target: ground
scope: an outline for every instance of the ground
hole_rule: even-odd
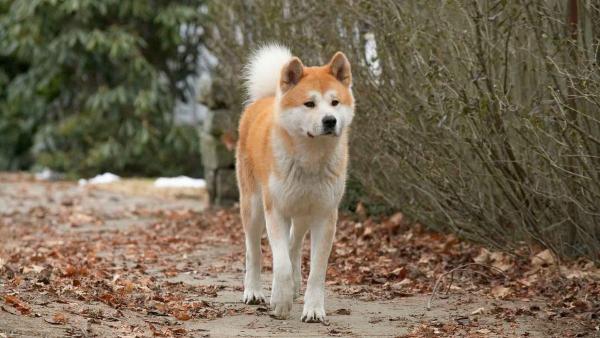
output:
[[[246,305],[241,302],[243,270],[243,236],[236,209],[207,210],[204,197],[186,193],[164,193],[147,188],[126,189],[124,185],[79,187],[75,182],[40,182],[25,174],[0,174],[0,337],[127,336],[131,337],[162,336],[224,337],[235,336],[306,336],[511,337],[516,336],[539,337],[599,336],[599,272],[594,264],[583,259],[561,264],[547,251],[528,247],[529,252],[502,253],[461,241],[453,236],[427,232],[419,224],[408,225],[400,212],[388,218],[368,218],[361,213],[342,217],[329,267],[326,306],[329,322],[322,324],[301,323],[302,298],[295,301],[291,318],[283,321],[271,318],[267,305]],[[269,292],[270,262],[268,244],[265,239],[263,285]],[[439,283],[429,311],[427,306],[438,279]]]

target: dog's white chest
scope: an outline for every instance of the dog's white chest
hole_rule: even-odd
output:
[[[333,170],[337,164],[333,161],[325,165],[322,165],[317,168],[305,168],[290,158],[284,161],[280,161],[280,175],[273,176],[270,181],[270,188],[274,204],[285,215],[289,217],[302,216],[330,211],[337,208],[343,194],[345,182],[345,173],[337,173]]]

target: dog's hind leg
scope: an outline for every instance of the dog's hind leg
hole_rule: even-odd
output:
[[[244,290],[243,301],[247,304],[256,304],[265,303],[265,298],[262,291],[261,280],[261,239],[265,226],[264,214],[260,194],[254,194],[247,196],[241,195],[240,202],[241,216],[245,234],[246,254],[246,271],[244,283]]]
[[[298,219],[294,219],[292,222],[292,225],[290,233],[290,258],[292,265],[294,285],[294,298],[296,298],[300,295],[300,291],[302,280],[301,268],[302,264],[302,246],[307,230],[306,223]]]

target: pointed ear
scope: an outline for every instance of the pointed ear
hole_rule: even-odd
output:
[[[304,67],[300,59],[296,57],[294,57],[282,68],[280,80],[280,85],[282,92],[285,92],[297,84],[300,80],[303,74],[303,69]]]
[[[346,86],[350,86],[352,83],[352,77],[350,63],[346,57],[343,53],[338,51],[332,58],[329,64],[331,74],[335,77]]]

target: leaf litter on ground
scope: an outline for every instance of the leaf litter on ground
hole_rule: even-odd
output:
[[[199,212],[185,209],[169,210],[155,210],[137,206],[118,215],[83,209],[75,198],[70,198],[56,208],[35,207],[22,212],[12,211],[0,213],[0,234],[11,240],[12,245],[0,246],[0,276],[4,284],[0,294],[6,305],[22,315],[32,315],[31,306],[25,301],[34,294],[45,293],[51,302],[68,303],[71,299],[89,302],[101,302],[118,312],[110,315],[99,314],[97,318],[119,318],[118,311],[127,310],[146,315],[170,317],[177,321],[196,319],[212,319],[247,311],[244,307],[228,308],[209,301],[191,300],[198,296],[216,297],[221,289],[215,285],[193,286],[172,282],[168,279],[200,270],[214,274],[231,270],[232,262],[244,262],[243,234],[237,208],[210,210]],[[362,213],[341,215],[327,273],[327,286],[335,292],[367,300],[387,300],[419,294],[432,294],[436,279],[462,265],[473,263],[477,264],[447,276],[440,283],[439,294],[462,293],[495,299],[542,300],[544,308],[515,310],[498,307],[485,310],[510,321],[516,316],[543,315],[550,319],[557,316],[584,320],[591,331],[598,328],[600,312],[600,271],[597,265],[585,259],[559,263],[550,251],[525,247],[511,254],[492,250],[460,239],[453,235],[433,232],[418,224],[408,225],[400,212],[388,217],[369,217]],[[218,264],[204,266],[190,258],[199,246],[228,245],[235,249]],[[107,222],[114,218],[153,219],[151,223],[143,222],[128,228],[91,232],[62,230],[62,226],[78,227],[82,226],[105,227]],[[176,324],[167,328],[154,324],[145,328],[157,336],[185,335],[185,330]],[[272,269],[270,251],[266,238],[263,242],[263,266],[268,270]],[[449,327],[431,327],[428,323],[414,332],[445,332],[457,323],[448,322]],[[69,322],[63,314],[58,313],[47,320],[52,324],[61,325]],[[46,184],[48,193],[59,195],[61,183]],[[308,256],[304,255],[303,279],[307,278]],[[484,310],[471,311],[471,316],[480,315]],[[347,315],[346,309],[339,309],[336,314]],[[21,198],[28,198],[24,189]],[[81,312],[88,318],[93,314]],[[163,275],[149,272],[161,271]]]

